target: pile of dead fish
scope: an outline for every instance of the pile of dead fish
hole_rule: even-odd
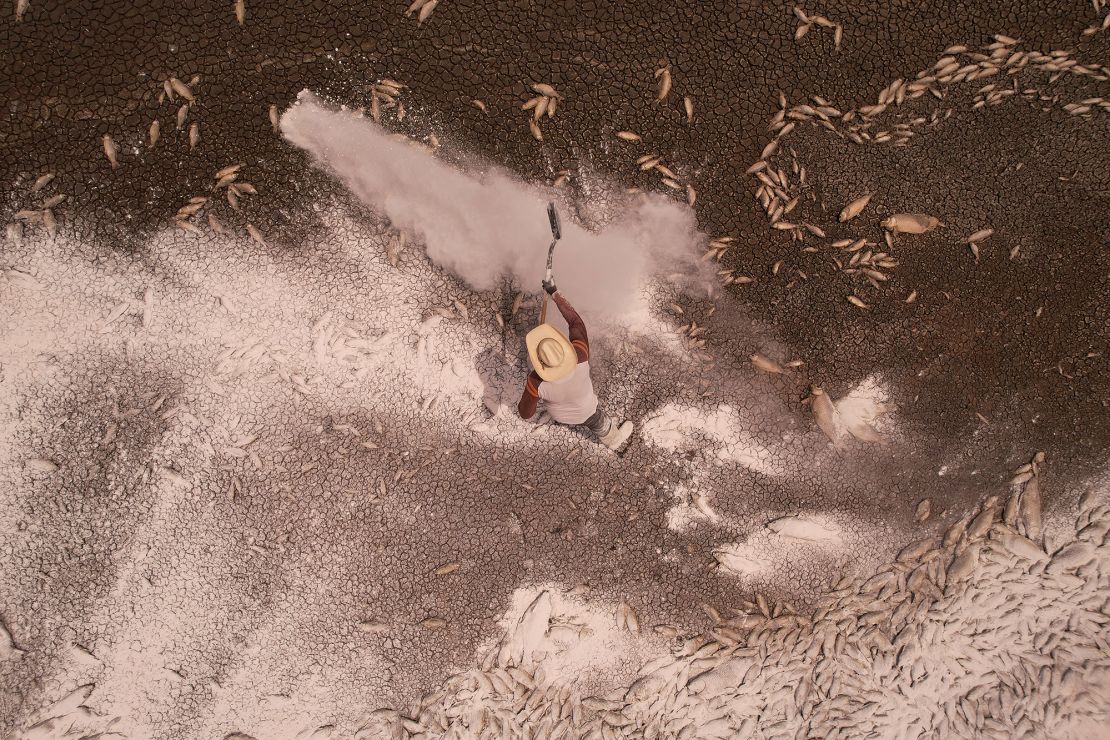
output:
[[[993,496],[938,537],[929,537],[905,547],[894,562],[872,575],[840,579],[809,615],[796,614],[785,605],[771,605],[761,596],[728,618],[709,610],[717,623],[704,635],[676,640],[673,653],[645,665],[633,683],[603,696],[580,696],[573,676],[546,675],[540,655],[526,651],[528,636],[550,630],[550,604],[540,595],[481,668],[458,674],[405,710],[380,709],[357,737],[710,738],[881,737],[1068,736],[1071,721],[1110,712],[1110,651],[1106,638],[1110,607],[1106,595],[1110,580],[1110,509],[1088,493],[1080,502],[1074,538],[1047,549],[1041,514],[1040,483],[1044,456],[1039,454],[1015,472],[1008,500]],[[917,519],[928,519],[928,504],[921,502]]]
[[[955,91],[959,85],[985,80],[968,102],[971,110],[1000,104],[1011,96],[1042,105],[1046,111],[1058,105],[1070,114],[1085,119],[1110,111],[1110,99],[1093,97],[1062,103],[1060,93],[1046,94],[1035,85],[1041,82],[1051,85],[1068,74],[1080,82],[1110,80],[1110,69],[1102,65],[1080,63],[1065,50],[1046,52],[1018,50],[1019,40],[999,34],[980,53],[961,45],[949,47],[933,66],[920,71],[912,82],[898,78],[880,92],[876,103],[843,113],[822,96],[813,96],[810,102],[788,107],[786,96],[779,94],[780,109],[770,122],[772,138],[746,172],[756,180],[755,197],[767,215],[771,228],[789,234],[805,253],[820,253],[825,246],[836,250],[827,257],[836,270],[876,290],[883,289],[898,261],[891,255],[895,236],[925,234],[944,225],[939,217],[920,213],[894,213],[881,221],[883,245],[857,232],[864,219],[846,226],[864,212],[875,193],[862,193],[841,208],[837,225],[822,224],[824,203],[814,210],[807,206],[820,198],[794,148],[785,145],[788,136],[800,126],[819,126],[858,145],[887,144],[905,147],[914,135],[938,126],[954,114],[962,99]],[[994,233],[992,228],[980,228],[963,241],[976,263],[979,259],[979,243]],[[855,290],[845,299],[857,308],[868,309],[872,305]],[[912,304],[918,296],[913,290],[901,299]],[[798,270],[797,279],[806,280],[809,276]],[[805,213],[812,210],[819,211],[807,219]],[[927,96],[935,98],[930,111]],[[1011,259],[1016,257],[1017,247],[1010,250]],[[997,82],[1002,76],[1010,79],[1009,83]]]
[[[52,240],[56,236],[58,229],[58,223],[54,210],[67,201],[68,195],[61,193],[36,195],[51,185],[55,177],[54,173],[49,172],[37,177],[30,189],[30,194],[35,198],[42,198],[41,202],[36,203],[34,208],[22,208],[13,215],[13,221],[6,225],[6,239],[17,245],[22,241],[25,228],[34,226],[41,223]]]

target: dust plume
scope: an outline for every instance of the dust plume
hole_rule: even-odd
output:
[[[363,202],[424,243],[429,258],[479,291],[493,290],[503,276],[510,276],[526,290],[539,291],[551,235],[545,210],[551,191],[522,182],[496,167],[473,173],[463,172],[424,149],[398,138],[369,119],[348,111],[331,109],[306,90],[280,120],[283,135],[343,181]],[[643,309],[641,292],[652,276],[663,271],[699,277],[699,286],[712,282],[698,259],[705,236],[697,231],[693,210],[664,197],[650,194],[624,198],[622,215],[596,234],[571,222],[564,208],[560,208],[563,235],[555,251],[554,270],[556,282],[577,307],[599,318],[629,316]]]

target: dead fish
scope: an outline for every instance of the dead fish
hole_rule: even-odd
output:
[[[176,115],[176,126],[177,130],[181,130],[186,122],[190,107],[188,103],[180,105]]]
[[[52,210],[46,207],[43,211],[43,222],[51,239],[55,238],[57,233],[57,222]]]
[[[207,220],[210,227],[216,233],[222,235],[226,233],[222,224],[213,213],[207,213]]]
[[[199,124],[195,122],[191,124],[189,131],[189,138],[190,150],[194,149],[200,140]]]
[[[405,17],[409,17],[421,7],[428,0],[413,0],[413,1],[404,13]]]
[[[839,49],[842,40],[843,32],[843,26],[837,23],[834,30],[834,49]]]
[[[554,98],[563,98],[551,85],[543,83],[533,83],[530,89],[543,96]]]
[[[690,184],[686,184],[687,197],[687,201],[689,206],[694,207],[697,199],[697,190]]]
[[[277,105],[269,105],[269,117],[273,130],[275,133],[279,131],[279,117]]]
[[[555,98],[549,98],[541,96],[533,109],[533,119],[537,121],[546,113],[549,100],[553,100]]]
[[[64,202],[67,197],[65,194],[57,194],[52,196],[42,203],[42,209],[51,209]]]
[[[242,163],[235,164],[226,166],[217,171],[214,175],[214,179],[219,180],[229,175],[236,174],[241,169],[243,165]]]
[[[234,210],[239,210],[239,199],[237,191],[233,189],[229,188],[226,192],[226,196],[229,204]]]
[[[113,169],[118,168],[118,147],[110,135],[105,134],[102,140],[103,150]]]
[[[249,223],[246,226],[248,233],[252,239],[261,245],[265,246],[266,243],[261,232],[256,227]]]
[[[153,149],[160,137],[160,122],[156,119],[150,124],[148,139],[148,148]]]
[[[836,421],[837,411],[831,399],[819,386],[811,386],[811,396],[812,410],[817,425],[830,441],[838,446],[840,435]]]
[[[430,0],[420,7],[417,18],[418,25],[422,24],[431,15],[438,3],[438,0]]]
[[[148,287],[144,290],[141,322],[144,328],[148,328],[153,323],[153,306],[154,294],[152,289]]]
[[[757,353],[751,355],[750,359],[755,367],[762,371],[773,374],[781,374],[785,371],[779,364],[763,355]]]
[[[994,232],[992,228],[987,228],[975,232],[965,239],[965,243],[972,244],[982,241],[990,237]]]
[[[513,301],[511,309],[511,315],[514,316],[518,312],[522,305],[524,294],[522,293],[517,293]]]
[[[839,221],[844,222],[848,221],[857,216],[867,205],[872,197],[872,194],[868,194],[852,201],[843,208],[839,215]]]
[[[240,26],[244,26],[247,14],[246,4],[246,0],[235,0],[234,9],[235,17]]]
[[[16,0],[15,7],[15,18],[16,22],[22,22],[24,16],[29,7],[29,0]]]
[[[659,88],[656,102],[661,102],[668,96],[672,86],[672,79],[669,65],[656,72],[656,77],[659,78]]]
[[[37,178],[31,188],[31,193],[37,192],[50,183],[55,177],[54,173],[45,173]]]
[[[862,309],[868,309],[869,305],[855,295],[849,295],[847,298],[848,301],[854,305]]]
[[[949,583],[962,581],[968,577],[974,570],[978,563],[980,551],[980,547],[973,546],[966,549],[954,558],[947,572],[947,579]]]
[[[389,631],[390,627],[387,622],[376,620],[365,620],[357,623],[356,628],[361,632],[369,634],[383,634]]]
[[[257,195],[258,193],[257,189],[250,182],[239,182],[234,185],[239,195],[246,194],[253,195]]]
[[[1005,548],[1015,555],[1035,562],[1047,560],[1048,556],[1036,543],[1026,537],[1016,533],[1004,532],[998,539]]]
[[[433,631],[438,630],[446,626],[447,624],[446,620],[439,617],[429,617],[422,620],[419,624],[426,629]]]
[[[13,639],[9,631],[3,621],[0,621],[0,661],[5,661],[14,658],[21,657],[25,651],[17,648]]]
[[[692,97],[687,95],[688,96],[684,96],[684,107],[687,117],[688,123],[692,123],[694,119],[694,103]]]
[[[193,102],[195,98],[190,88],[176,77],[171,77],[169,81],[171,86],[175,92],[187,100]]]
[[[678,176],[668,167],[662,164],[657,162],[654,167],[657,171],[665,177],[673,180],[677,180]]]
[[[533,119],[529,121],[529,125],[530,131],[534,139],[538,141],[543,141],[543,137],[542,132],[536,120]]]
[[[484,113],[486,113],[487,109],[485,104],[482,100],[478,99],[473,99],[470,104]]]
[[[1042,509],[1038,478],[1034,477],[1028,481],[1022,494],[1019,506],[1026,533],[1029,538],[1035,542],[1040,540],[1042,532]]]
[[[616,134],[617,138],[626,141],[641,141],[642,137],[638,134],[631,131],[618,131]]]
[[[914,518],[916,522],[921,523],[927,520],[931,514],[931,499],[923,499],[917,506],[915,510]]]
[[[457,562],[449,562],[435,569],[434,573],[438,576],[448,575],[458,570],[461,565]]]
[[[923,214],[911,214],[899,213],[891,216],[881,222],[881,226],[889,231],[897,233],[920,234],[930,231],[938,226],[942,225],[938,218]]]
[[[914,290],[905,298],[904,302],[908,304],[915,302],[918,296],[918,290]]]
[[[58,465],[51,460],[44,458],[30,458],[25,462],[28,468],[42,472],[51,473],[58,470]]]

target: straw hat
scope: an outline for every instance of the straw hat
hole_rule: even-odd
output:
[[[539,376],[545,381],[556,382],[568,376],[577,366],[577,355],[572,345],[566,337],[551,325],[544,323],[539,325],[527,334],[525,340],[530,361]]]

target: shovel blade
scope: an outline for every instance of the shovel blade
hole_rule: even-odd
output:
[[[552,234],[554,239],[557,240],[561,238],[561,231],[559,218],[553,202],[549,202],[547,210]]]

